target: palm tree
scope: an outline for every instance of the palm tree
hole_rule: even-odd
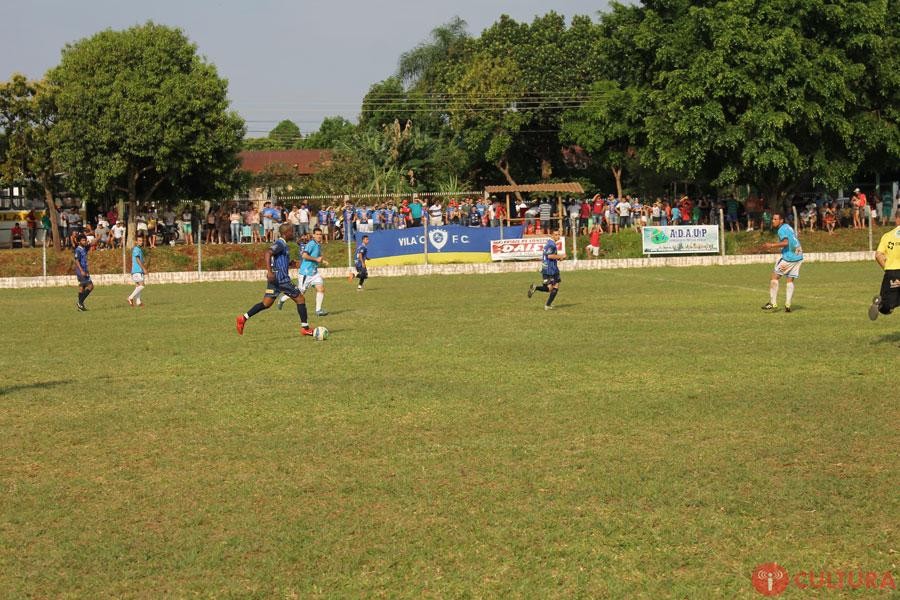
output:
[[[421,43],[411,50],[402,54],[399,60],[397,75],[411,88],[422,82],[427,82],[433,74],[436,65],[447,58],[455,45],[470,37],[466,30],[467,23],[457,16],[447,23],[432,30],[428,41]]]

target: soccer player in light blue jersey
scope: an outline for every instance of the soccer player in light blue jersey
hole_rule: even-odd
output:
[[[560,252],[558,245],[560,238],[560,230],[557,228],[552,228],[550,233],[551,237],[546,243],[543,249],[542,256],[542,284],[538,286],[531,284],[527,294],[530,299],[536,291],[549,292],[549,296],[544,307],[545,311],[553,309],[552,304],[557,294],[561,278],[558,265],[558,261],[566,258],[565,253]]]
[[[299,253],[300,261],[298,287],[304,296],[309,287],[314,286],[316,290],[316,307],[315,314],[321,317],[328,316],[328,312],[322,308],[325,292],[324,281],[318,270],[319,265],[327,266],[328,262],[322,256],[322,243],[324,235],[320,227],[316,227],[313,231],[312,239],[299,244]],[[278,308],[280,309],[288,297],[283,295],[279,300]]]
[[[305,246],[301,253],[301,262],[299,270],[300,279],[297,287],[305,294],[309,287],[314,286],[316,290],[316,306],[315,315],[320,316],[325,316],[329,313],[322,308],[325,291],[324,280],[318,270],[320,265],[327,266],[328,262],[322,256],[323,231],[317,227],[313,231],[313,237]]]
[[[774,213],[772,217],[772,225],[776,229],[779,241],[763,244],[764,248],[781,250],[781,256],[776,263],[770,281],[770,301],[761,308],[767,311],[778,310],[777,297],[781,277],[787,277],[785,307],[785,312],[790,313],[795,284],[795,280],[799,277],[799,273],[803,257],[802,247],[794,229],[785,222],[782,213]]]
[[[146,272],[143,245],[144,240],[143,236],[137,236],[135,244],[132,250],[132,268],[131,272],[133,281],[136,287],[127,299],[129,305],[143,307],[143,303],[141,297],[142,292],[145,286],[145,276]]]

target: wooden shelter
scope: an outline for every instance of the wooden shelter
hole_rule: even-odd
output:
[[[579,183],[573,182],[555,183],[531,184],[486,186],[484,191],[486,196],[498,194],[505,194],[507,218],[511,220],[512,213],[510,209],[510,193],[516,194],[519,198],[521,193],[555,193],[558,201],[558,207],[559,227],[563,230],[563,213],[562,198],[561,193],[574,194],[583,197],[585,193],[583,187]]]

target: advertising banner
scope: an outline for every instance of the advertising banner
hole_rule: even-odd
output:
[[[491,260],[498,261],[525,260],[538,260],[542,259],[543,247],[550,238],[544,237],[531,237],[527,238],[514,238],[491,241]],[[559,252],[565,253],[565,238],[561,237],[557,244]]]
[[[357,233],[355,239],[358,245],[361,241],[362,235],[369,235],[369,259],[368,266],[399,265],[416,265],[425,263],[426,243],[429,264],[491,262],[491,244],[494,239],[500,238],[500,228],[482,227],[468,227],[449,225],[402,229],[377,231],[365,234]],[[503,232],[518,236],[522,236],[522,226],[503,227]]]
[[[719,230],[717,225],[691,225],[689,226],[645,226],[642,231],[643,253],[647,255],[664,254],[719,253]]]

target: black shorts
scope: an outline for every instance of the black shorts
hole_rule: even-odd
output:
[[[561,276],[559,272],[553,274],[549,274],[545,272],[542,272],[542,277],[544,285],[548,285],[559,284],[561,281]]]
[[[900,269],[885,271],[880,291],[881,303],[878,311],[883,314],[890,314],[894,308],[900,307]],[[894,286],[891,282],[895,282]]]
[[[282,293],[291,298],[296,298],[301,295],[300,290],[294,285],[292,281],[284,281],[280,282],[268,281],[264,297],[267,298],[277,298]]]
[[[84,276],[80,276],[76,275],[78,282],[79,287],[85,287],[93,283],[89,274]]]

